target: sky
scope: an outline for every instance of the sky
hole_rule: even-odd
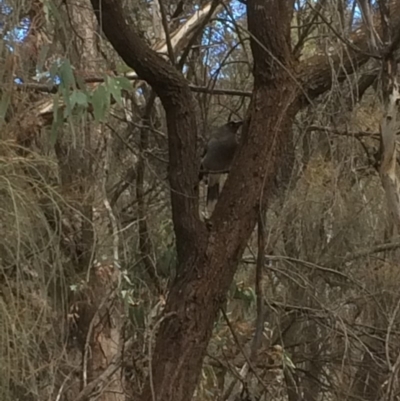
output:
[[[231,16],[224,10],[219,13],[217,17],[229,22],[215,21],[213,26],[206,27],[202,42],[203,46],[209,46],[208,52],[204,52],[204,57],[203,61],[209,64],[211,74],[214,74],[219,68],[218,62],[229,49],[231,45],[235,45],[235,27],[230,22]],[[28,18],[24,18],[19,25],[4,35],[7,47],[13,52],[13,43],[18,42],[22,42],[25,38],[28,32],[30,22]],[[232,0],[230,4],[233,16],[235,20],[244,17],[246,12],[245,5],[237,0]],[[11,15],[12,10],[7,4],[5,0],[0,0],[0,9],[3,16]],[[361,15],[358,6],[356,6],[356,19],[360,19]],[[295,4],[298,7],[303,5],[308,0],[301,0]],[[227,44],[223,37],[227,34],[230,34],[230,42]],[[352,4],[352,0],[348,0],[348,5]],[[374,6],[377,0],[372,0]],[[0,29],[2,29],[2,25],[0,20]]]

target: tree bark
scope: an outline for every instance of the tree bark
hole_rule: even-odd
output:
[[[177,276],[171,287],[163,316],[161,320],[151,363],[149,380],[142,395],[142,400],[185,401],[191,399],[196,386],[218,309],[222,305],[247,241],[255,225],[260,207],[266,203],[271,185],[279,166],[285,162],[287,144],[291,141],[293,120],[302,105],[330,88],[332,64],[319,58],[316,65],[310,60],[296,71],[290,45],[290,28],[294,0],[247,0],[248,27],[252,35],[251,47],[254,59],[254,89],[244,130],[242,142],[212,217],[207,225],[200,221],[198,211],[198,163],[196,159],[196,122],[194,102],[188,84],[180,73],[144,44],[132,28],[125,23],[120,0],[90,0],[106,36],[124,61],[151,85],[161,100],[166,112],[169,149],[169,180],[171,188],[172,210],[178,256]],[[354,51],[347,60],[343,61],[340,68],[352,71],[367,61],[370,56]],[[365,44],[366,33],[360,29],[353,43],[360,45]]]
[[[171,186],[172,211],[174,218],[178,255],[184,260],[192,247],[196,248],[198,241],[197,233],[201,230],[202,224],[198,215],[198,188],[195,184],[197,179],[196,146],[197,129],[196,124],[194,101],[190,90],[182,75],[176,69],[161,58],[142,41],[134,30],[126,24],[120,0],[111,0],[105,1],[91,0],[93,7],[107,37],[116,50],[128,65],[134,69],[140,77],[147,81],[153,88],[161,100],[167,116],[167,126],[169,137],[169,179]]]
[[[400,234],[400,183],[397,174],[397,150],[396,139],[400,126],[400,110],[399,106],[400,100],[400,91],[397,77],[398,73],[397,62],[391,54],[383,63],[382,68],[382,84],[383,102],[385,114],[381,123],[381,141],[380,145],[381,161],[379,170],[383,187],[385,191],[390,215],[389,224],[390,231],[395,231],[397,235]],[[392,43],[399,40],[399,35],[393,31],[388,23],[390,15],[389,11],[384,2],[379,2],[382,20],[383,30],[382,38],[385,43]],[[365,9],[368,10],[368,4]]]
[[[400,128],[399,119],[400,110],[398,105],[400,101],[400,94],[397,82],[394,82],[392,91],[386,105],[386,112],[381,125],[381,157],[380,174],[383,187],[385,191],[390,215],[389,224],[394,226],[397,236],[400,232],[400,184],[396,170],[397,164],[396,153],[396,134]]]
[[[119,353],[123,343],[123,306],[116,290],[120,281],[117,234],[112,221],[114,217],[106,192],[106,172],[109,161],[109,141],[105,130],[98,124],[88,119],[84,127],[77,135],[78,146],[74,147],[68,142],[58,144],[63,157],[59,158],[62,170],[76,188],[73,195],[79,199],[77,210],[82,203],[82,210],[86,218],[82,220],[82,234],[74,240],[79,244],[82,254],[79,267],[81,273],[88,271],[86,295],[90,300],[79,316],[79,327],[84,335],[84,342],[82,346],[82,370],[81,391],[78,395],[78,399],[86,394],[111,364]],[[73,51],[72,60],[81,70],[92,73],[104,65],[104,60],[98,50],[97,21],[90,9],[90,1],[80,0],[66,5],[66,15],[71,24]],[[103,376],[100,384],[96,387],[98,401],[125,401],[125,396],[121,366],[114,366],[107,376]],[[81,181],[81,186],[75,185]]]

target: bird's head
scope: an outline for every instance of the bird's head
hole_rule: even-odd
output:
[[[235,133],[243,124],[244,121],[242,120],[238,120],[240,121],[229,121],[227,124],[228,127],[231,131]]]

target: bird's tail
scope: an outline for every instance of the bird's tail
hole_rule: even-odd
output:
[[[214,206],[217,200],[218,200],[220,187],[220,174],[210,174],[208,178],[207,199],[207,207]]]

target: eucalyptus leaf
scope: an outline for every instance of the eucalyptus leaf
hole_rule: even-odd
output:
[[[72,107],[73,107],[71,103],[70,94],[69,90],[64,87],[62,88],[61,89],[61,93],[62,93],[66,108],[65,106],[64,111],[64,118],[68,118],[67,117],[72,115]]]
[[[75,91],[73,91],[70,97],[71,105],[72,109],[74,105],[78,105],[80,106],[87,107],[88,105],[88,100],[87,96],[84,92],[77,90]]]
[[[131,91],[132,89],[132,81],[125,77],[119,77],[114,79],[118,82],[118,84],[121,89],[126,89],[124,90]]]
[[[61,84],[64,88],[68,88],[72,87],[75,88],[76,86],[73,70],[69,60],[65,59],[62,63],[59,69],[60,78],[61,80]]]
[[[120,86],[118,81],[115,78],[109,77],[106,79],[107,87],[110,93],[114,98],[116,102],[120,105],[122,105],[122,93],[121,95],[122,90],[121,86]]]
[[[99,85],[93,93],[91,100],[92,105],[95,119],[98,122],[102,121],[105,116],[105,112],[107,107],[108,101],[107,103],[107,98],[109,98],[109,94],[106,89],[104,85]]]

